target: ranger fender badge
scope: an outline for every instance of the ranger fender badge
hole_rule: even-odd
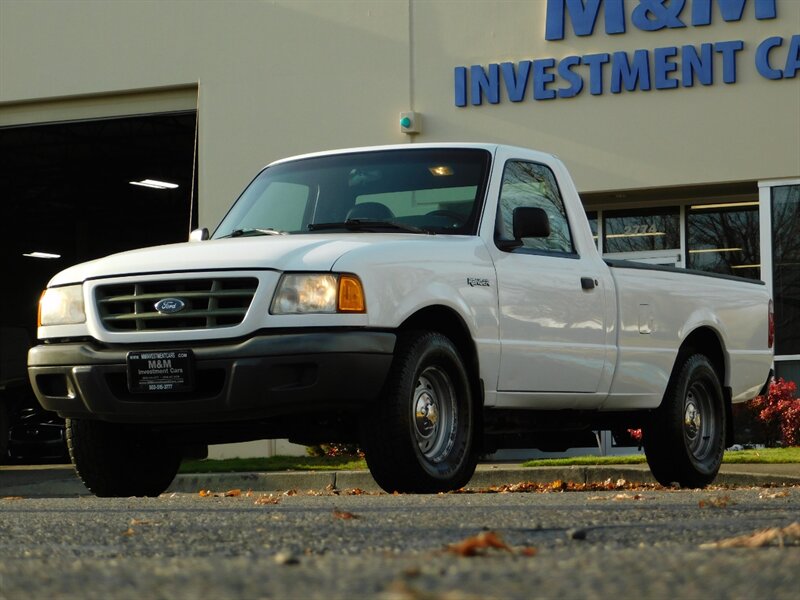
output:
[[[490,287],[490,283],[488,279],[484,278],[479,278],[467,277],[467,282],[469,286],[474,287],[478,286],[479,287]]]
[[[177,298],[166,298],[160,300],[154,305],[156,310],[161,314],[173,314],[182,311],[186,306],[185,302]]]

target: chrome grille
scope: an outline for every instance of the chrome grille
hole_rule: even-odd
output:
[[[255,293],[258,283],[257,278],[209,278],[116,284],[97,286],[95,299],[101,321],[108,331],[184,330],[229,327],[241,324]],[[160,313],[155,309],[155,303],[167,298],[177,298],[185,304],[185,309],[169,315]]]

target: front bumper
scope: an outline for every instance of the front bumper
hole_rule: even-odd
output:
[[[28,373],[34,392],[43,407],[67,418],[90,418],[116,422],[141,423],[200,423],[243,420],[318,411],[354,410],[377,398],[391,364],[396,337],[394,333],[373,331],[336,331],[261,335],[235,342],[196,345],[177,342],[169,346],[154,344],[145,348],[119,347],[100,347],[90,342],[47,344],[31,348],[28,358]],[[140,394],[128,391],[126,357],[130,350],[160,350],[191,348],[195,358],[195,386],[191,392],[154,393]]]

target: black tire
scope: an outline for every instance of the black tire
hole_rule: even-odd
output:
[[[473,475],[477,462],[475,435],[477,418],[469,379],[458,350],[446,336],[435,332],[408,332],[399,336],[392,366],[377,407],[363,418],[361,438],[368,466],[375,481],[387,492],[434,493],[462,488]]]
[[[66,419],[67,440],[70,457],[79,477],[90,491],[100,497],[158,496],[166,490],[176,475],[181,461],[181,454],[178,448],[170,445],[161,437],[153,434],[143,426],[126,425],[81,419]]]
[[[726,415],[722,390],[717,373],[708,359],[703,354],[693,354],[680,359],[670,380],[661,405],[651,420],[643,429],[643,446],[652,474],[659,483],[666,486],[678,483],[681,487],[694,488],[704,487],[713,482],[720,468],[725,447]]]

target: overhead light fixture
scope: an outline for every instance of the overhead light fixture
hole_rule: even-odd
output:
[[[129,183],[133,185],[141,186],[156,189],[174,189],[179,187],[178,184],[151,179],[144,179],[140,181],[130,181]]]
[[[733,269],[743,269],[760,268],[762,264],[747,264],[745,265],[736,265],[730,267]]]
[[[738,202],[724,203],[708,204],[692,205],[690,208],[693,210],[700,210],[722,208],[734,208],[752,206],[758,206],[759,202],[757,201],[749,201],[745,202]]]
[[[743,248],[711,248],[709,249],[699,249],[689,250],[689,254],[706,253],[713,253],[711,252],[717,253],[730,252],[741,251]]]
[[[663,236],[667,234],[664,232],[648,232],[644,233],[631,233],[613,234],[609,234],[604,237],[608,238],[625,238],[636,237],[659,236]]]
[[[60,254],[49,253],[45,252],[34,251],[30,253],[24,253],[23,256],[26,257],[42,259],[56,259],[61,258]]]

